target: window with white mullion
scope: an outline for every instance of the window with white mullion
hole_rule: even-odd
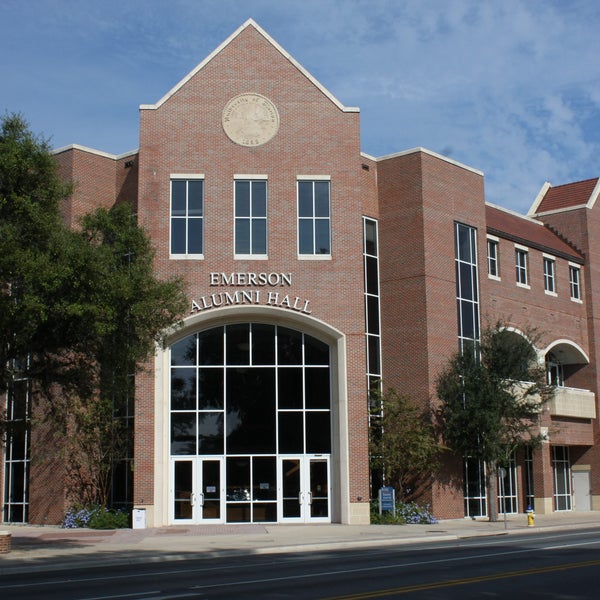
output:
[[[517,284],[523,286],[528,286],[528,267],[527,263],[528,259],[528,254],[527,250],[520,248],[515,248],[515,257],[516,279]]]
[[[197,178],[172,178],[171,183],[170,238],[170,254],[177,257],[196,256],[201,256],[203,252],[203,179]]]
[[[544,288],[546,293],[552,294],[556,294],[556,279],[555,274],[556,264],[554,259],[546,256],[544,256],[543,259],[544,283]]]
[[[499,244],[497,240],[488,238],[487,242],[488,262],[488,276],[492,278],[498,279],[500,278],[499,263]]]
[[[363,249],[364,271],[365,301],[365,315],[367,350],[367,373],[369,390],[381,388],[381,354],[380,321],[379,269],[378,248],[378,222],[372,219],[363,218]]]
[[[572,300],[577,301],[581,301],[581,286],[580,269],[578,266],[570,264],[569,267],[569,274],[570,296]]]
[[[29,485],[30,451],[31,388],[29,379],[20,375],[18,360],[15,364],[16,375],[9,385],[6,395],[6,402],[4,446],[4,501],[2,517],[3,522],[10,523],[27,523],[29,518]]]
[[[298,180],[298,254],[303,256],[331,255],[330,209],[330,182],[326,180]]]
[[[235,255],[254,255],[265,256],[267,252],[267,182],[263,180],[235,180]]]
[[[475,228],[459,223],[455,223],[455,257],[458,326],[459,348],[462,353],[466,350],[477,352],[480,333],[480,317],[479,310],[478,287],[477,241]]]
[[[570,465],[569,448],[566,446],[552,446],[552,458],[554,477],[554,507],[555,511],[568,511],[572,510],[571,466]]]

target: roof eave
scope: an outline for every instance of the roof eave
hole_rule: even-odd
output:
[[[60,154],[67,151],[76,150],[115,160],[119,160],[124,158],[138,153],[139,149],[132,150],[128,152],[116,155],[95,149],[85,146],[77,144],[71,144],[66,146],[65,146],[52,150],[51,154],[55,155]]]
[[[411,149],[375,158],[368,156],[377,162],[381,162],[387,160],[416,153],[423,153],[469,171],[483,177],[484,175],[483,171],[474,168],[459,162],[443,155],[427,149],[423,147],[416,147]]]

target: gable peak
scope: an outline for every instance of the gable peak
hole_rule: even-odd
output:
[[[235,31],[166,94],[155,104],[144,104],[140,105],[140,110],[154,110],[160,107],[180,89],[206,65],[224,49],[229,45],[244,31],[249,28],[253,28],[258,33],[280,53],[285,58],[291,63],[316,87],[336,105],[341,110],[345,112],[360,112],[357,107],[346,107],[321,84],[262,28],[258,24],[254,19],[249,18]]]

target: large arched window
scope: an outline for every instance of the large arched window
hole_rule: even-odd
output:
[[[171,349],[171,455],[285,454],[290,453],[329,453],[331,449],[330,404],[330,369],[329,346],[315,338],[294,330],[269,324],[244,323],[217,327],[190,336],[174,344]]]
[[[212,521],[243,522],[330,520],[329,457],[331,453],[331,394],[329,346],[306,333],[276,325],[259,323],[237,323],[213,328],[189,336],[173,344],[170,353],[170,450],[173,472],[172,520],[198,522]]]

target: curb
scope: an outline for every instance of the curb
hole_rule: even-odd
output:
[[[3,566],[4,559],[10,560],[11,553],[0,558],[0,576],[29,572],[41,573],[49,571],[82,569],[86,568],[130,564],[176,562],[178,561],[232,557],[248,555],[269,555],[289,553],[302,553],[375,547],[406,546],[414,544],[427,544],[440,543],[477,538],[496,537],[508,535],[526,535],[536,532],[546,532],[600,528],[600,524],[581,524],[572,524],[513,529],[499,529],[491,531],[471,532],[464,530],[453,533],[433,534],[429,536],[394,537],[375,539],[330,541],[287,544],[259,547],[214,549],[209,548],[192,552],[174,552],[155,550],[144,550],[145,556],[137,556],[141,549],[137,548],[102,550],[104,555],[100,556],[92,551],[81,554],[49,555],[41,557],[14,557],[20,564]],[[24,553],[27,551],[17,551],[12,552]],[[38,560],[42,564],[35,564]]]

